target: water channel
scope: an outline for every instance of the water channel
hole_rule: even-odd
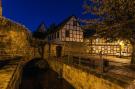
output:
[[[34,62],[36,62],[36,61],[29,63],[25,66],[25,67],[23,71],[22,77],[22,81],[20,87],[20,89],[76,89],[64,79],[63,78],[59,78],[57,73],[48,67],[43,69],[41,69],[35,66],[32,66]]]

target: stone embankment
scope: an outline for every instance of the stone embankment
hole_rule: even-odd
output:
[[[60,76],[61,77],[62,77],[75,87],[75,89],[124,89],[130,84],[126,84],[128,83],[121,80],[123,79],[120,80],[122,81],[118,80],[118,78],[111,76],[110,76],[106,74],[101,74],[97,73],[94,71],[86,70],[82,68],[71,65],[66,64],[59,61],[58,60],[60,59],[54,60],[55,59],[51,59],[47,60],[52,69],[57,72]],[[135,89],[133,88],[128,88],[131,89]]]

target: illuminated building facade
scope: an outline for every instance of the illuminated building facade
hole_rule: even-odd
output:
[[[85,43],[87,47],[87,53],[91,54],[92,55],[96,55],[100,53],[101,51],[103,55],[116,56],[131,56],[132,50],[132,48],[129,42],[127,41],[120,41],[120,40],[118,41],[110,42],[106,39],[97,37],[96,36],[92,36],[88,38],[85,38]]]
[[[50,43],[50,47],[47,48],[49,48],[48,51],[45,52],[47,52],[50,51],[48,52],[52,54],[50,55],[56,56],[56,55],[60,50],[62,51],[61,55],[63,56],[69,54],[67,53],[75,52],[79,52],[81,50],[81,47],[82,47],[82,51],[83,50],[85,49],[83,49],[85,47],[79,45],[81,45],[83,44],[84,38],[83,34],[83,30],[80,25],[76,17],[77,16],[70,16],[57,26],[53,29],[52,28],[49,32],[48,30],[48,42]]]
[[[78,52],[87,53],[93,55],[99,55],[99,54],[102,50],[102,54],[104,55],[115,56],[131,56],[132,50],[132,48],[129,42],[127,41],[118,41],[112,42],[106,41],[109,39],[100,38],[96,36],[95,32],[93,32],[95,30],[90,30],[88,31],[93,31],[87,33],[86,29],[85,32],[81,27],[75,16],[71,16],[64,21],[54,29],[50,32],[49,31],[48,40],[51,44],[50,52],[56,55],[56,52],[57,46],[61,46],[63,51],[62,51],[64,55],[68,53],[65,52],[74,53],[80,53]]]
[[[68,18],[60,24],[59,23],[58,27],[55,28],[57,29],[53,29],[49,34],[48,37],[49,41],[59,42],[57,41],[64,42],[83,42],[83,31],[79,24],[79,22],[78,22],[76,17],[75,16],[71,16]]]

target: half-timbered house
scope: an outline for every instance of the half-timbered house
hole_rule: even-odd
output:
[[[62,53],[60,53],[63,57],[63,55],[72,54],[79,54],[77,55],[84,53],[84,54],[93,55],[99,55],[99,54],[101,51],[103,55],[114,56],[131,56],[132,50],[132,48],[129,42],[127,41],[121,41],[109,42],[107,37],[106,39],[103,38],[99,38],[101,37],[96,36],[96,31],[94,30],[83,30],[83,29],[80,25],[76,17],[75,16],[71,16],[69,17],[57,26],[52,29],[48,31],[48,41],[50,45],[51,46],[47,47],[48,49],[47,53],[49,53],[54,56],[56,56],[58,52],[62,51]]]
[[[71,16],[65,20],[60,24],[56,27],[57,28],[52,30],[52,32],[51,30],[48,36],[49,41],[58,42],[56,41],[65,42],[67,41],[68,43],[69,41],[72,42],[83,42],[83,31],[81,27],[80,26],[79,22],[78,22],[76,17],[75,16]]]
[[[110,41],[108,38],[104,39],[106,38],[101,38],[96,35],[96,34],[92,32],[92,31],[96,32],[93,30],[92,29],[90,33],[90,29],[88,34],[88,30],[87,32],[86,30],[84,43],[86,44],[87,48],[86,52],[89,54],[94,55],[98,55],[101,51],[103,55],[114,56],[131,56],[132,51],[132,47],[128,41],[124,41],[120,40],[116,41]]]
[[[71,16],[66,19],[56,27],[55,26],[53,30],[52,28],[49,32],[48,30],[48,40],[51,46],[49,47],[52,47],[48,49],[50,49],[50,53],[53,53],[55,56],[57,52],[56,53],[57,49],[61,49],[62,50],[62,54],[71,53],[71,51],[77,52],[82,49],[80,48],[83,46],[81,46],[83,43],[83,30],[80,25],[78,21],[76,16]]]

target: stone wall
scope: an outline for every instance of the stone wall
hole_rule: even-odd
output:
[[[51,60],[48,60],[49,63],[52,69],[58,73],[63,76],[64,80],[65,79],[71,84],[76,88],[74,89],[124,89],[124,88],[107,80],[106,80],[101,77],[102,78],[95,76],[95,75],[88,72],[84,71],[81,69],[76,68],[72,66],[67,65],[57,61],[53,60],[49,59]]]
[[[45,45],[44,54],[44,58],[47,59],[48,58],[50,54],[49,53],[49,45],[47,44]]]
[[[85,46],[83,42],[64,42],[64,46],[63,46],[65,53],[67,52],[78,53],[81,52],[79,53],[84,53],[86,51]]]
[[[5,85],[6,86],[1,89],[18,89],[19,89],[22,79],[22,75],[24,66],[30,61],[31,61],[31,57],[26,57],[19,59],[23,61],[20,61],[16,62],[11,65],[6,65],[8,66],[6,70],[7,71],[10,73],[6,74],[6,72],[4,72],[5,74],[6,79],[2,81],[5,81],[3,83],[7,84]],[[2,88],[0,86],[0,89]],[[1,82],[0,85],[1,86]]]
[[[83,54],[81,53],[86,53],[86,48],[84,44],[85,43],[79,42],[62,42],[62,44],[58,44],[52,43],[50,47],[51,47],[50,50],[51,56],[56,56],[56,48],[57,46],[61,46],[62,48],[62,56],[70,54],[75,54],[79,53]],[[49,50],[49,46],[46,46],[45,49],[48,50],[47,53]]]
[[[29,41],[31,33],[30,32],[26,27],[20,24],[15,22],[3,17],[0,17],[0,42],[1,40],[0,45],[4,45],[2,46],[0,46],[0,56],[1,54],[3,55],[18,56],[23,56],[27,55],[27,56],[31,54],[33,50],[34,49],[30,46]]]

